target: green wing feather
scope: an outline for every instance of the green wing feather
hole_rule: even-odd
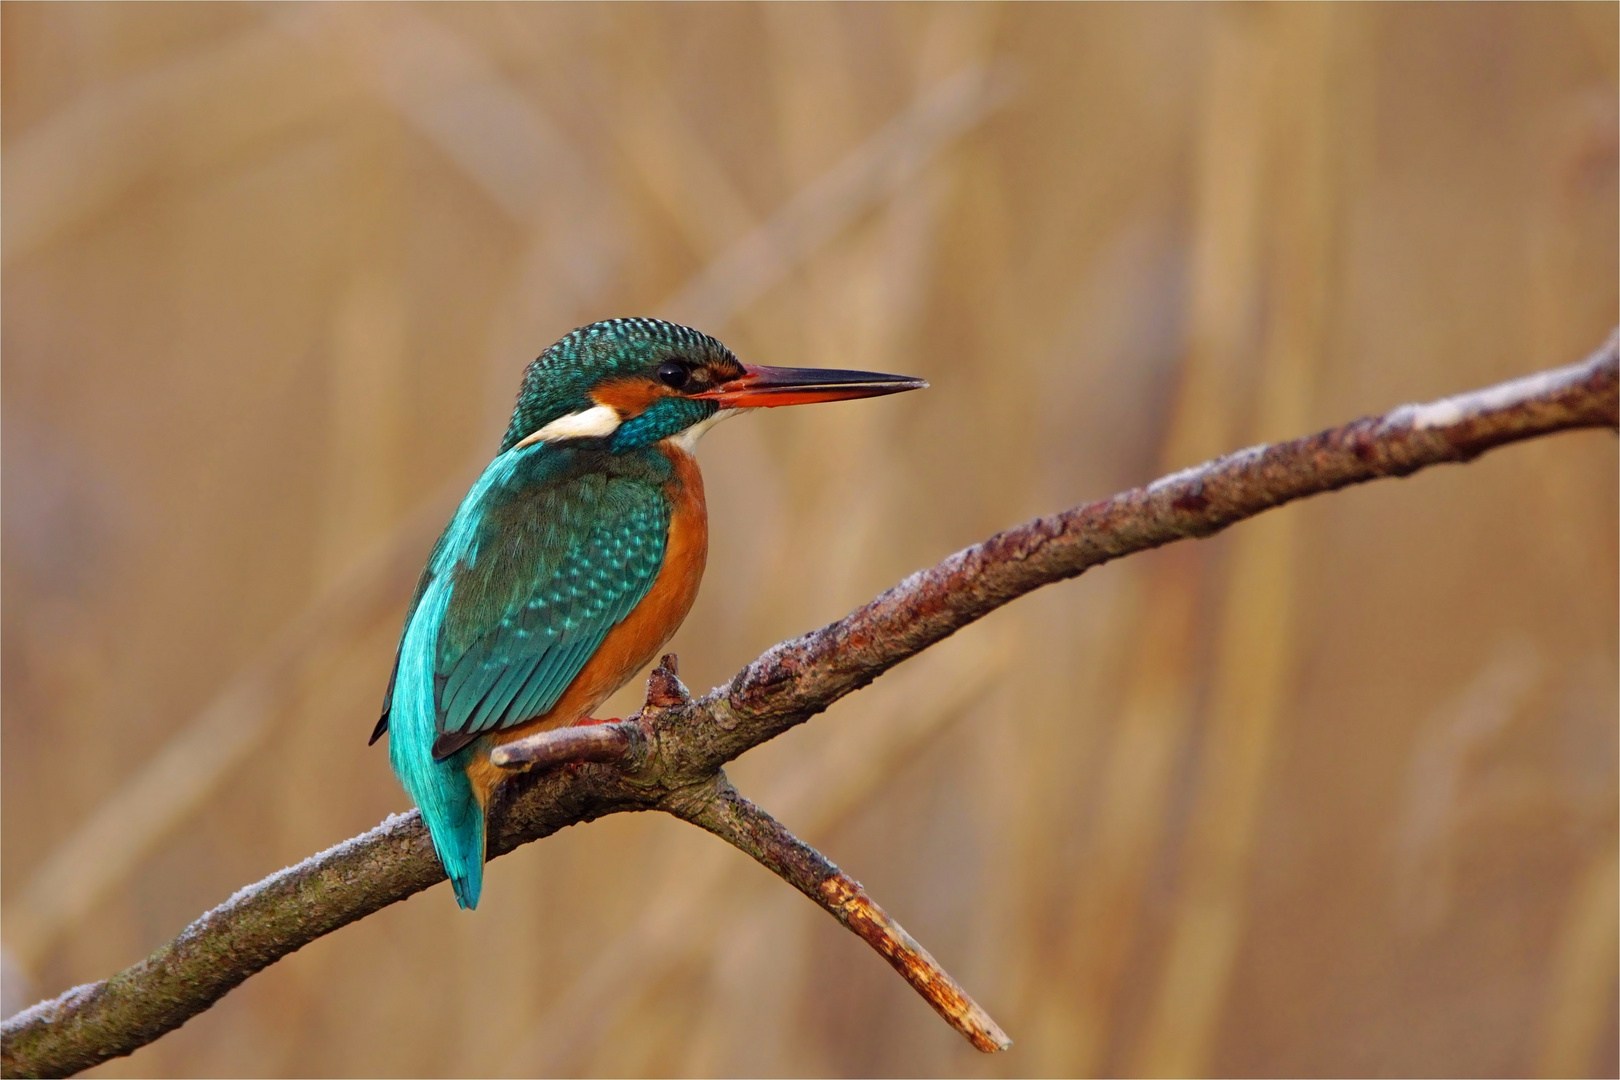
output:
[[[438,737],[432,750],[435,758],[445,757],[483,733],[510,727],[543,714],[553,706],[614,627],[646,596],[663,563],[671,512],[657,477],[586,472],[561,481],[510,489],[485,502],[473,549],[453,567],[450,598],[439,632],[434,676]]]

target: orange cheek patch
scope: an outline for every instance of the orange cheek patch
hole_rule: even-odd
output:
[[[632,377],[609,381],[597,388],[591,395],[596,404],[612,407],[626,420],[640,415],[657,400],[672,395],[670,389],[653,380],[640,377]]]

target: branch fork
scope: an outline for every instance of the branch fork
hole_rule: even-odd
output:
[[[1010,1048],[1011,1041],[1002,1029],[912,937],[871,899],[862,886],[763,810],[739,794],[718,768],[705,782],[666,789],[654,782],[653,806],[709,831],[744,852],[806,895],[879,953],[941,1017],[978,1049],[989,1054]],[[662,722],[695,704],[677,675],[678,657],[666,653],[649,678],[645,705],[639,714],[623,721],[593,722],[544,731],[497,747],[491,754],[492,764],[517,772],[569,764],[597,763],[613,765],[633,782],[647,767],[646,747]]]

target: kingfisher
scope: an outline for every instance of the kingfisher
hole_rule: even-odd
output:
[[[688,615],[706,564],[708,532],[704,485],[693,453],[699,438],[719,420],[752,408],[856,399],[924,388],[924,380],[874,372],[747,365],[713,337],[684,326],[646,317],[600,321],[568,333],[527,366],[500,451],[469,490],[432,550],[408,610],[373,743],[387,732],[391,766],[422,815],[461,909],[474,909],[479,901],[486,848],[486,810],[505,772],[488,760],[494,746],[540,731],[580,723],[657,655]]]

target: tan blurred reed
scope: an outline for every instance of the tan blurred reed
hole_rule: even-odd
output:
[[[1379,6],[245,6],[0,4],[4,218],[3,890],[7,993],[53,992],[128,964],[233,889],[404,806],[381,750],[365,748],[412,575],[450,501],[492,449],[523,362],[575,323],[634,312],[694,319],[755,362],[880,368],[927,376],[927,394],[736,421],[704,444],[714,540],[705,592],[674,646],[695,689],[994,528],[1251,443],[1580,357],[1616,322],[1616,25],[1613,5]],[[1292,508],[1214,541],[1154,553],[1027,599],[735,766],[734,778],[858,877],[1007,1027],[1017,1046],[1004,1060],[975,1056],[855,941],[743,859],[676,821],[608,818],[492,863],[486,906],[466,917],[436,889],[304,950],[105,1075],[1613,1074],[1620,1065],[1615,1010],[1616,469],[1612,439],[1593,433],[1505,451],[1474,465]]]

